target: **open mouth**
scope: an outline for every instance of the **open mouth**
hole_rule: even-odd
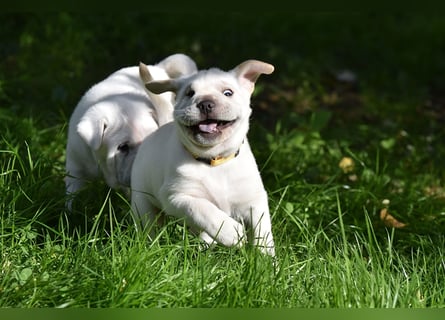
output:
[[[228,121],[211,119],[207,119],[207,120],[199,122],[198,124],[191,126],[191,128],[195,133],[208,134],[212,134],[221,132],[224,129],[232,125],[235,121],[236,120]]]

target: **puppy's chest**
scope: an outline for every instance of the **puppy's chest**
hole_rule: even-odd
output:
[[[235,170],[225,170],[224,168],[210,167],[203,167],[201,171],[192,177],[183,177],[182,182],[182,187],[196,197],[207,199],[221,209],[227,212],[230,211],[236,211],[239,206],[244,206],[250,197],[251,192],[254,192],[259,186],[255,184],[256,179],[250,175],[246,175],[246,172]]]

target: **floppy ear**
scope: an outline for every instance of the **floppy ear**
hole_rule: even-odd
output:
[[[102,143],[105,130],[106,130],[107,126],[105,119],[94,120],[85,118],[81,120],[77,126],[77,132],[85,142],[88,145],[94,150],[98,150]]]
[[[152,66],[152,65],[148,66],[141,62],[140,61],[139,68],[139,74],[142,81],[145,84],[154,80],[165,80],[170,79],[170,77],[166,71],[160,67],[156,66]]]
[[[261,61],[255,60],[248,60],[235,67],[232,71],[236,76],[239,80],[242,85],[248,89],[251,94],[253,92],[255,83],[258,78],[261,74],[271,74],[274,70],[274,66],[270,64]]]
[[[172,100],[172,93],[158,94],[169,90],[161,91],[159,92],[149,89],[148,84],[152,83],[153,80],[160,81],[169,79],[169,77],[165,70],[155,66],[147,66],[140,61],[139,67],[139,71],[140,77],[143,82],[148,90],[148,94],[154,107],[156,110],[158,125],[160,126],[172,120],[173,107]]]
[[[145,87],[151,92],[155,93],[156,94],[160,94],[169,91],[176,93],[180,87],[179,82],[177,79],[169,79],[167,80],[161,80],[153,81],[146,83],[145,82]]]
[[[147,65],[143,64],[145,63],[140,62],[139,65],[139,74],[142,81],[145,84],[153,80],[153,79],[148,69]]]

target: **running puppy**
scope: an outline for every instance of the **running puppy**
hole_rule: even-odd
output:
[[[146,136],[156,130],[161,125],[172,120],[173,107],[166,108],[165,104],[159,107],[150,97],[139,75],[139,67],[135,66],[120,69],[88,90],[78,103],[70,119],[66,155],[66,193],[70,196],[84,186],[86,180],[102,177],[110,187],[118,189],[129,189],[130,184],[131,168],[139,145]],[[156,65],[148,66],[152,79],[167,79],[184,75],[188,75],[198,72],[195,63],[188,56],[181,54],[175,54],[166,58]],[[172,101],[173,97],[172,93],[164,93],[162,98],[168,101]],[[71,210],[72,202],[72,195],[67,198],[67,207]]]
[[[176,103],[174,107],[174,121],[163,126],[144,140],[134,161],[131,180],[131,202],[135,218],[145,226],[150,228],[161,212],[179,218],[184,218],[189,226],[205,241],[210,244],[216,241],[226,246],[240,246],[247,240],[251,241],[264,252],[272,256],[275,254],[268,204],[268,198],[246,136],[249,128],[249,118],[251,114],[250,99],[257,78],[262,74],[271,74],[275,68],[271,65],[257,60],[247,60],[228,72],[215,68],[204,70],[190,76],[160,81],[153,81],[146,84],[147,89],[157,94],[172,92],[176,94]],[[154,236],[154,228],[151,228],[151,236]]]

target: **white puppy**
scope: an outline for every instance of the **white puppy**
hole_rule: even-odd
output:
[[[77,105],[70,119],[66,155],[66,191],[68,195],[77,191],[84,185],[86,180],[94,179],[102,176],[110,187],[124,189],[130,186],[131,167],[138,148],[142,140],[161,125],[172,120],[173,107],[166,109],[166,105],[159,106],[150,99],[139,74],[139,67],[135,66],[120,69],[88,90]],[[196,64],[188,56],[181,54],[175,54],[168,57],[156,65],[148,66],[152,79],[167,79],[184,75],[189,75],[197,72]],[[163,99],[172,101],[173,97],[172,93],[165,93]],[[67,201],[67,207],[71,208],[71,196]]]
[[[226,246],[235,246],[242,245],[246,238],[268,255],[274,255],[274,247],[268,203],[268,198],[246,136],[249,128],[249,118],[251,114],[250,99],[256,79],[262,74],[271,74],[275,68],[271,65],[257,60],[248,60],[228,72],[214,68],[202,71],[190,76],[162,81],[153,81],[146,84],[147,89],[155,93],[176,92],[176,103],[174,107],[174,121],[163,126],[144,140],[134,161],[131,180],[131,202],[135,218],[149,228],[161,213],[184,219],[194,231],[200,232],[201,238],[210,244],[215,241]]]

